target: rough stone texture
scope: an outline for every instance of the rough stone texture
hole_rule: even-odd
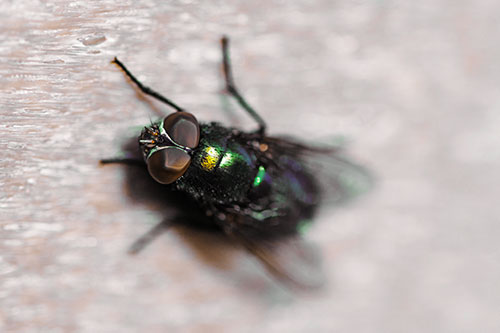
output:
[[[256,1],[252,2],[154,1],[6,1],[0,3],[0,277],[0,331],[5,332],[307,332],[496,332],[500,331],[499,249],[500,87],[499,1],[490,0],[468,1]],[[256,260],[219,237],[180,228],[167,232],[136,257],[127,255],[126,250],[136,240],[169,211],[148,195],[147,179],[132,187],[127,182],[144,174],[129,174],[120,166],[98,167],[98,159],[119,154],[123,143],[136,135],[139,128],[168,108],[137,94],[109,60],[118,55],[141,79],[196,114],[200,120],[216,120],[250,129],[254,124],[221,93],[219,38],[224,32],[231,36],[236,79],[242,91],[268,121],[271,133],[290,133],[311,141],[329,141],[339,134],[349,139],[349,151],[378,175],[377,188],[362,199],[333,213],[325,206],[307,237],[323,251],[329,286],[318,294],[293,294],[267,277]]]

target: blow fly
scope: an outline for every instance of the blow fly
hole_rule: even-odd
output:
[[[204,212],[204,222],[214,225],[255,255],[273,275],[283,282],[300,287],[311,287],[319,285],[319,264],[309,247],[301,240],[301,231],[310,222],[323,194],[329,191],[337,201],[351,195],[360,179],[366,176],[363,169],[341,158],[337,149],[312,147],[291,138],[270,137],[266,133],[266,123],[244,98],[235,85],[229,56],[229,39],[223,36],[222,41],[222,64],[226,90],[255,121],[258,125],[257,131],[247,132],[214,122],[200,124],[195,116],[169,99],[141,83],[116,57],[113,61],[136,85],[144,93],[172,107],[176,111],[144,128],[138,138],[142,159],[113,159],[101,160],[102,164],[115,163],[144,165],[153,179],[164,186],[165,191],[178,191],[186,193]],[[321,180],[310,162],[326,155],[330,156],[323,170],[327,177]]]

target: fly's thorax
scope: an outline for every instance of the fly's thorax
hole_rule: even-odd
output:
[[[194,197],[202,201],[224,203],[246,201],[248,192],[254,182],[255,177],[259,169],[256,157],[251,146],[247,144],[245,140],[231,130],[216,123],[200,125],[200,141],[198,147],[193,150],[191,163],[186,173],[175,183],[178,189],[188,192]]]

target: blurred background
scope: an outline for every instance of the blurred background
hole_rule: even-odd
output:
[[[500,328],[499,206],[500,164],[500,42],[500,2],[491,0],[467,1],[233,1],[30,1],[1,1],[0,7],[0,331],[5,332],[339,332],[498,332]],[[217,121],[251,130],[255,123],[222,93],[219,40],[222,34],[229,34],[236,81],[244,95],[268,122],[270,134],[291,134],[309,142],[331,142],[341,137],[351,157],[374,172],[378,183],[370,193],[342,208],[323,207],[306,237],[322,253],[328,285],[317,293],[293,293],[267,276],[258,261],[220,236],[177,227],[164,234],[137,256],[126,254],[131,244],[174,209],[150,196],[144,174],[119,166],[99,167],[99,158],[121,155],[123,145],[151,120],[171,110],[136,93],[110,60],[117,55],[140,79],[195,114],[202,121]]]

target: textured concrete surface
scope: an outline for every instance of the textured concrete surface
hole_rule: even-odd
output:
[[[35,1],[0,1],[0,331],[5,332],[377,332],[496,332],[500,331],[499,248],[500,122],[499,1],[273,1],[247,2],[159,1],[132,2],[92,1]],[[118,155],[124,142],[137,135],[138,128],[169,109],[136,93],[109,60],[117,55],[144,81],[205,120],[216,120],[248,129],[254,124],[221,94],[219,37],[224,33],[231,35],[236,79],[243,92],[268,122],[271,134],[290,133],[307,140],[326,142],[340,135],[349,141],[349,152],[378,176],[377,188],[362,199],[335,211],[324,206],[307,238],[322,250],[329,285],[319,293],[294,295],[268,277],[255,260],[220,237],[178,228],[164,234],[136,257],[127,255],[127,247],[172,210],[148,194],[148,179],[118,166],[98,167],[99,158]]]

